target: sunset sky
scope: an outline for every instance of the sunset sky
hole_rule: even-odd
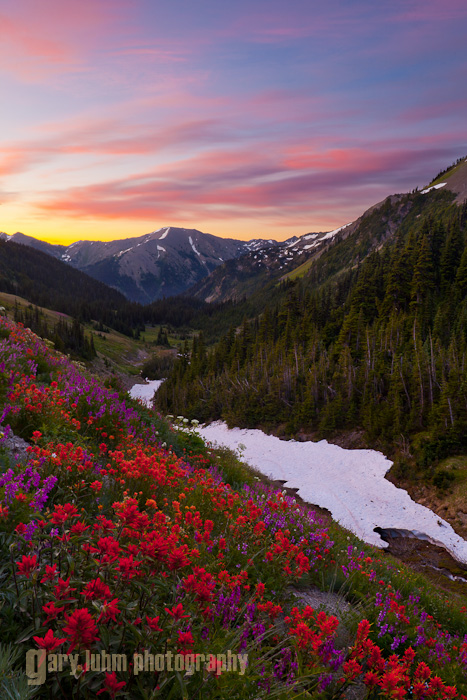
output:
[[[467,0],[152,0],[0,0],[0,230],[10,234],[18,231],[52,242],[69,243],[78,239],[105,240],[141,235],[166,225],[194,228],[217,235],[245,239],[257,237],[282,239],[312,231],[329,231],[352,220],[386,195],[422,187],[443,168],[467,152]]]

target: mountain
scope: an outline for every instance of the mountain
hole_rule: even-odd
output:
[[[231,239],[224,239],[192,229],[165,227],[144,236],[105,243],[97,242],[78,242],[69,247],[62,256],[64,260],[102,281],[121,290],[128,298],[143,303],[148,303],[154,300],[179,294],[210,273],[225,260],[240,255],[247,247],[247,243]],[[254,247],[255,241],[249,244]]]
[[[0,232],[0,239],[34,248],[55,258],[120,291],[130,300],[145,304],[166,297],[182,294],[188,290],[198,298],[209,302],[216,301],[237,300],[289,272],[337,240],[348,235],[353,229],[353,223],[330,232],[309,233],[300,237],[294,236],[283,242],[273,240],[255,239],[248,241],[222,238],[193,229],[164,227],[143,236],[106,242],[94,241],[77,241],[68,246],[49,244],[19,232],[10,236]]]
[[[331,437],[340,431],[359,436],[396,456],[399,475],[418,474],[436,484],[449,484],[456,476],[436,464],[450,455],[467,453],[466,383],[467,349],[467,197],[461,193],[467,168],[463,159],[421,191],[392,196],[367,211],[363,217],[331,237],[332,245],[325,244],[308,261],[270,282],[269,300],[262,289],[252,291],[248,303],[252,309],[259,297],[256,314],[246,315],[240,327],[233,326],[208,353],[202,337],[194,340],[192,350],[179,359],[156,396],[158,410],[206,421],[221,419],[239,427],[264,427],[290,435],[311,434],[320,437]],[[228,288],[229,279],[218,279],[219,293]],[[255,254],[233,261],[237,264],[255,259]]]
[[[199,281],[189,290],[189,294],[207,302],[237,301],[245,297],[250,297],[263,288],[276,286],[279,281],[294,280],[312,273],[322,281],[330,275],[337,275],[350,266],[360,264],[365,257],[378,248],[395,233],[398,227],[409,214],[416,199],[404,194],[394,194],[369,208],[355,221],[326,233],[311,233],[282,242],[264,241],[261,247],[246,251],[243,255],[227,261],[218,267],[208,276]],[[460,158],[456,163],[440,173],[419,193],[425,195],[432,191],[443,189],[457,195],[455,201],[460,204],[467,200],[467,158]],[[423,207],[423,201],[419,200],[416,206],[417,217]],[[346,240],[346,245],[337,245]]]
[[[93,319],[104,323],[124,332],[130,332],[131,326],[129,303],[121,293],[90,277],[84,273],[67,265],[49,254],[28,245],[18,244],[1,236],[0,244],[0,291],[23,297],[32,303],[87,321]]]
[[[411,202],[406,195],[392,195],[382,202],[374,205],[356,220],[329,232],[310,233],[252,251],[248,251],[240,257],[227,261],[189,290],[190,295],[210,303],[214,302],[237,301],[245,297],[251,297],[261,289],[276,287],[280,281],[294,280],[308,274],[321,258],[326,261],[328,272],[334,274],[348,266],[357,263],[393,234],[401,220],[406,216],[411,206]],[[333,250],[337,251],[335,255],[329,253]],[[346,240],[346,246],[339,246]]]
[[[248,251],[256,251],[265,245],[274,246],[279,244],[272,240],[253,239],[247,242],[239,240],[222,238],[196,230],[173,227],[164,227],[143,236],[106,242],[94,241],[77,241],[68,246],[52,245],[17,232],[11,236],[0,234],[3,239],[38,249],[84,272],[94,278],[121,291],[128,299],[145,304],[164,297],[178,295],[209,274],[226,260],[238,257]]]
[[[461,157],[451,166],[440,172],[427,188],[421,191],[425,194],[433,189],[446,188],[457,195],[455,202],[461,204],[467,201],[467,157]]]
[[[253,239],[247,242],[239,240],[222,238],[196,230],[166,226],[143,236],[106,242],[96,241],[77,241],[68,246],[49,244],[18,232],[10,236],[0,232],[0,238],[34,248],[62,261],[121,292],[130,300],[145,304],[188,291],[197,298],[210,302],[242,299],[260,289],[276,284],[282,279],[292,279],[306,275],[311,268],[323,268],[316,261],[342,241],[349,240],[347,248],[339,248],[335,256],[326,256],[326,274],[336,274],[348,265],[357,264],[372,250],[390,237],[406,214],[404,207],[412,205],[405,195],[394,195],[372,207],[356,221],[329,232],[310,233],[281,242],[273,240]],[[456,194],[456,203],[462,203],[467,197],[467,158],[460,158],[454,165],[441,172],[420,194],[441,190]]]
[[[48,254],[55,258],[60,259],[64,252],[66,247],[62,245],[53,245],[30,236],[28,236],[20,232],[16,232],[14,235],[9,235],[3,232],[0,232],[0,240],[3,240],[7,242],[11,241],[17,244],[25,245]]]

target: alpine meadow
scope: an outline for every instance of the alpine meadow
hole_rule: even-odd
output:
[[[467,700],[467,147],[466,132],[467,4],[461,0],[297,1],[112,0],[4,0],[0,12],[0,79],[5,97],[0,134],[0,700]]]

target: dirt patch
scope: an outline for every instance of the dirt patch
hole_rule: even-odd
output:
[[[27,449],[30,445],[26,441],[10,432],[9,436],[7,438],[2,444],[7,453],[13,462],[25,464],[29,456]],[[0,425],[0,432],[3,432],[3,427]]]
[[[149,359],[150,355],[147,351],[141,348],[137,348],[135,352],[131,352],[127,354],[125,358],[125,362],[134,366],[137,367],[142,365]]]
[[[121,371],[112,363],[107,362],[101,357],[97,357],[91,364],[90,370],[93,374],[98,376],[102,381],[111,380],[116,380],[120,389],[127,391],[135,384],[144,384],[145,382],[140,375],[133,375],[133,376]]]
[[[467,491],[465,483],[461,483],[445,491],[441,491],[431,484],[421,483],[415,483],[407,480],[395,478],[390,471],[385,477],[398,487],[406,490],[414,501],[428,508],[438,515],[451,525],[457,534],[462,538],[467,539]]]
[[[387,537],[388,548],[384,551],[392,555],[407,565],[415,571],[422,573],[444,590],[465,596],[467,592],[467,566],[458,562],[444,549],[428,542],[419,540],[415,538],[399,537]]]
[[[331,592],[326,592],[314,587],[310,587],[304,590],[297,589],[291,586],[288,590],[299,600],[301,605],[309,605],[316,610],[323,610],[329,615],[334,615],[341,621],[343,617],[351,611],[352,607],[348,601],[339,594]]]

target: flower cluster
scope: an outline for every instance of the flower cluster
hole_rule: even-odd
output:
[[[59,649],[64,654],[111,652],[193,655],[209,649],[211,653],[248,653],[248,672],[241,678],[218,669],[180,676],[164,671],[137,677],[131,668],[126,676],[113,672],[103,675],[83,665],[78,679],[65,672],[53,680],[53,697],[110,695],[123,691],[130,697],[191,697],[264,697],[273,691],[292,698],[302,692],[314,697],[340,695],[356,682],[370,695],[386,698],[461,698],[467,663],[467,637],[446,628],[425,612],[417,595],[406,598],[392,587],[391,572],[374,553],[352,544],[340,551],[327,525],[315,513],[281,492],[260,484],[236,490],[223,480],[221,472],[207,455],[178,455],[159,441],[157,416],[152,421],[48,348],[30,332],[0,319],[10,336],[0,342],[4,422],[30,442],[26,464],[10,465],[0,477],[0,527],[14,535],[10,578],[3,588],[13,605],[18,637],[49,652]],[[342,590],[358,590],[362,620],[348,623],[344,634],[337,616],[309,606],[295,607],[287,600],[287,587],[300,581],[324,587],[332,574]],[[48,381],[39,383],[36,370],[39,364]]]

